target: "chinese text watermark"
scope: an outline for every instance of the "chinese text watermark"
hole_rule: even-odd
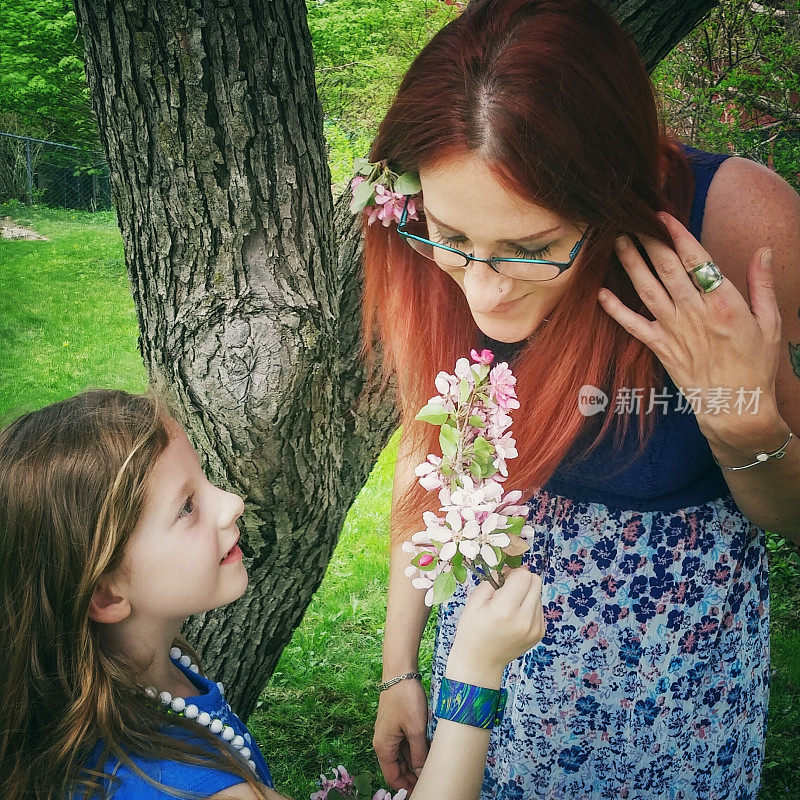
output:
[[[678,387],[678,392],[671,392],[669,388],[658,390],[651,387],[646,398],[644,388],[633,388],[623,387],[617,390],[612,411],[617,414],[627,413],[632,414],[668,413],[671,399],[676,398],[674,410],[680,413],[708,414],[717,415],[721,413],[757,414],[759,399],[763,391],[760,387],[749,391],[741,387],[735,390],[727,387],[710,387],[704,391],[699,388],[686,388]],[[609,405],[609,398],[603,390],[588,384],[579,389],[578,404],[579,411],[585,416],[592,416],[605,410]]]

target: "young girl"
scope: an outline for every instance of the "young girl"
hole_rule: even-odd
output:
[[[223,687],[201,674],[196,654],[178,633],[187,617],[237,600],[248,584],[236,524],[244,509],[241,497],[214,486],[205,478],[192,445],[157,396],[96,389],[19,417],[0,433],[0,642],[0,698],[0,795],[6,800],[71,800],[185,797],[276,798],[268,766],[249,732],[225,701]],[[481,585],[467,605],[447,669],[451,686],[479,702],[468,709],[452,701],[441,726],[415,795],[419,800],[476,797],[482,778],[490,727],[500,704],[500,684],[505,664],[536,643],[544,633],[539,580],[526,570],[516,570],[498,592]],[[477,710],[481,701],[491,707],[491,719]]]

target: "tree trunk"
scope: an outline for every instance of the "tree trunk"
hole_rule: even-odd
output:
[[[631,35],[636,42],[648,70],[652,71],[677,43],[696,27],[706,14],[718,4],[718,0],[628,0],[601,0],[601,4],[610,11]]]
[[[111,170],[111,183],[140,330],[139,347],[153,384],[165,387],[177,419],[184,425],[210,479],[247,497],[247,512],[240,525],[251,584],[241,601],[190,621],[186,630],[216,677],[228,685],[231,702],[246,719],[322,579],[347,512],[398,421],[391,384],[385,391],[359,361],[360,249],[358,225],[341,197],[334,208],[303,0],[232,0],[223,6],[211,0],[128,0],[124,3],[75,0],[76,15],[86,44],[86,67],[103,144]],[[650,67],[713,6],[713,2],[607,2],[640,40]]]

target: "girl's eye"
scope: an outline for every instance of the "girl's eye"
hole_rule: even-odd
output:
[[[518,245],[515,248],[516,258],[534,259],[542,259],[551,251],[551,245],[549,244],[539,249],[534,251],[529,250]]]
[[[184,504],[179,515],[179,519],[192,514],[194,509],[194,503],[193,501],[194,495],[190,495],[187,499]],[[188,509],[190,510],[186,513],[184,513]]]

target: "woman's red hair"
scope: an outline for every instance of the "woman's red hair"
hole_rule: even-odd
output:
[[[643,233],[669,243],[668,234],[655,213],[662,208],[687,222],[693,186],[693,176],[681,149],[660,127],[653,87],[633,41],[608,13],[591,0],[474,0],[423,49],[406,73],[370,151],[370,161],[386,160],[398,168],[411,171],[460,154],[477,153],[509,191],[577,223],[588,223],[594,231],[574,266],[575,277],[544,325],[512,360],[520,403],[512,428],[520,456],[509,462],[508,488],[523,489],[527,498],[546,481],[591,421],[578,411],[578,389],[586,383],[603,388],[612,399],[622,387],[643,387],[645,399],[658,383],[661,366],[649,348],[628,333],[602,309],[596,298],[599,287],[608,286],[627,306],[652,320],[613,251],[619,233]],[[415,453],[438,452],[438,428],[413,419],[434,392],[434,378],[439,369],[452,372],[455,362],[479,344],[480,336],[462,291],[453,279],[408,247],[392,227],[365,226],[363,322],[364,357],[371,357],[374,336],[381,338],[385,379],[397,375],[403,430]],[[421,510],[438,507],[435,496],[415,483],[393,510],[393,534],[405,538],[421,526]],[[624,437],[629,415],[606,413],[602,427],[583,453],[587,453],[606,435],[616,416],[616,442]],[[651,433],[654,414],[640,414],[638,430],[641,450]]]

